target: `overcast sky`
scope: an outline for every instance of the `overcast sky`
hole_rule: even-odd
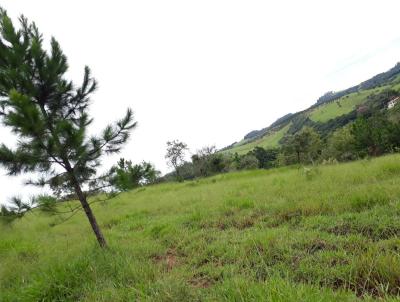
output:
[[[46,39],[53,36],[59,41],[69,60],[70,68],[69,76],[79,84],[84,66],[89,65],[100,84],[89,113],[95,117],[94,130],[100,129],[107,123],[123,116],[127,107],[131,107],[139,124],[121,155],[136,162],[144,160],[153,162],[163,172],[167,171],[164,157],[167,140],[179,139],[187,143],[193,152],[204,145],[215,145],[220,148],[239,140],[249,131],[265,127],[284,114],[301,110],[313,104],[326,91],[346,88],[392,67],[400,60],[399,0],[297,1],[236,1],[232,0],[172,1],[161,0],[125,1],[120,0],[108,1],[2,0],[1,4],[14,20],[21,14],[36,22]],[[27,196],[32,191],[21,185],[23,179],[1,176],[0,204],[13,195]],[[0,129],[0,141],[11,144],[14,140],[5,129]],[[105,165],[110,166],[118,157],[104,160]]]

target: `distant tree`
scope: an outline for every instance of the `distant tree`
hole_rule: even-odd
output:
[[[297,162],[298,163],[304,162],[305,163],[313,163],[318,157],[322,147],[321,140],[319,135],[313,128],[309,127],[304,127],[302,130],[295,134],[290,136],[286,141],[285,148],[285,152],[290,154],[294,154]]]
[[[4,144],[0,145],[0,164],[8,170],[9,176],[27,172],[37,172],[43,175],[39,179],[28,181],[29,185],[50,186],[66,194],[73,194],[80,202],[80,206],[71,211],[77,211],[83,209],[101,247],[106,247],[106,242],[87,199],[88,193],[94,193],[101,188],[95,186],[97,169],[104,154],[110,154],[118,152],[127,140],[130,132],[137,125],[133,121],[132,111],[128,109],[126,116],[114,125],[108,125],[99,136],[89,136],[86,131],[92,120],[88,114],[91,95],[98,85],[91,75],[89,68],[85,67],[82,86],[76,86],[64,76],[68,69],[67,59],[56,40],[52,37],[49,51],[43,47],[43,39],[34,23],[29,23],[25,17],[20,17],[20,28],[16,29],[4,10],[0,10],[0,115],[4,126],[9,127],[18,138],[16,147],[12,149]],[[41,201],[37,199],[16,210],[8,209],[9,214],[22,215],[30,209],[41,205]],[[84,190],[91,181],[93,189],[89,192]]]
[[[367,101],[366,104],[368,104],[370,108],[369,109],[371,112],[376,113],[381,109],[386,109],[387,105],[392,98],[398,96],[399,93],[395,90],[391,89],[385,89],[378,93],[373,93],[367,97]]]
[[[212,174],[227,172],[229,170],[230,162],[229,158],[223,154],[219,153],[214,153],[209,159],[209,165],[211,173]]]
[[[188,149],[187,145],[185,143],[181,142],[178,140],[174,140],[172,141],[168,141],[167,144],[167,152],[165,156],[167,160],[167,164],[171,167],[173,167],[175,171],[177,180],[181,181],[183,180],[182,176],[180,172],[180,166],[184,164],[185,160],[185,154]]]
[[[278,150],[274,149],[265,149],[261,147],[257,146],[249,153],[256,157],[259,163],[259,168],[264,169],[273,167],[278,154]]]
[[[127,191],[141,186],[150,184],[155,183],[160,174],[155,168],[152,164],[144,161],[139,164],[133,165],[132,162],[121,158],[116,165],[111,168],[109,174],[108,179],[111,185],[119,191]]]
[[[227,170],[228,163],[223,154],[217,152],[216,146],[207,146],[202,148],[192,155],[192,162],[195,175],[203,177],[212,175],[218,173],[220,173]]]
[[[377,156],[391,151],[395,148],[400,146],[400,125],[392,122],[387,118],[387,116],[381,113],[375,113],[372,117],[368,118],[363,117],[356,120],[356,122],[352,125],[351,132],[354,137],[356,150],[360,156],[370,155],[371,156]]]
[[[241,159],[241,157],[236,151],[233,155],[232,162],[233,166],[234,166],[238,167],[240,163]]]
[[[341,161],[345,161],[352,160],[356,159],[357,155],[355,149],[355,139],[351,131],[351,125],[344,127],[337,130],[330,135],[327,141],[327,146],[325,151],[324,149],[324,157],[328,159],[331,158]]]
[[[191,180],[195,178],[196,176],[194,172],[194,168],[192,163],[188,161],[184,161],[179,167],[179,177],[180,181],[187,180]],[[177,175],[175,170],[173,173],[174,177],[175,175],[174,180],[178,179]]]
[[[240,161],[237,167],[240,170],[246,170],[257,169],[259,165],[259,161],[258,160],[255,156],[251,154],[249,154],[242,156],[240,159]]]

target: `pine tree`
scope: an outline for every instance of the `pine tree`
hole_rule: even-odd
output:
[[[112,125],[108,125],[100,135],[88,136],[87,130],[92,121],[88,114],[91,95],[98,85],[86,66],[81,86],[76,86],[64,76],[68,69],[67,59],[56,40],[52,38],[48,52],[43,47],[43,38],[35,24],[30,22],[22,15],[19,20],[20,25],[17,30],[5,10],[0,8],[0,117],[3,124],[11,129],[18,139],[17,144],[13,149],[1,143],[0,150],[0,164],[7,169],[10,176],[28,172],[36,172],[40,174],[39,178],[28,182],[33,185],[48,186],[60,193],[75,196],[80,202],[80,209],[83,209],[101,247],[106,247],[106,241],[101,231],[87,199],[89,182],[91,186],[91,193],[96,192],[97,169],[100,165],[100,160],[103,155],[118,152],[127,140],[130,132],[137,125],[133,120],[132,110],[128,109],[124,118]],[[27,206],[15,212],[18,216],[22,214],[30,208]],[[14,211],[3,208],[7,218]]]

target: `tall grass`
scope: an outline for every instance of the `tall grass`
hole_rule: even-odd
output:
[[[82,212],[63,224],[57,224],[59,218],[35,212],[10,226],[0,225],[0,301],[354,301],[358,299],[395,301],[400,293],[400,201],[400,155],[392,155],[379,158],[338,165],[311,167],[312,173],[304,173],[303,169],[289,167],[264,171],[260,170],[225,174],[190,182],[155,185],[126,193],[104,204],[96,204],[94,210],[111,246],[107,251],[100,251]]]

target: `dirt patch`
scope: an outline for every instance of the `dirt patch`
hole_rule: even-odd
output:
[[[374,225],[357,225],[349,223],[343,223],[326,229],[327,232],[335,235],[339,235],[344,236],[352,234],[359,234],[363,236],[373,240],[373,241],[386,240],[400,235],[400,228],[396,226],[390,226],[380,229],[379,229]]]
[[[320,239],[312,239],[308,242],[304,242],[296,243],[292,245],[292,248],[306,252],[306,253],[311,255],[324,250],[335,251],[337,250],[337,246],[324,240]]]
[[[307,248],[307,252],[310,254],[313,254],[319,251],[326,250],[337,250],[337,247],[323,240],[317,239],[311,242]]]
[[[250,216],[246,216],[248,217],[231,217],[228,219],[221,219],[206,223],[201,225],[202,228],[216,228],[221,231],[224,231],[231,228],[235,228],[239,230],[242,230],[253,227],[256,222],[256,220]]]
[[[207,288],[213,285],[213,281],[207,278],[194,278],[190,280],[189,279],[189,284],[194,287],[197,288]]]
[[[170,271],[180,263],[179,255],[178,254],[175,248],[170,248],[172,249],[168,249],[167,252],[163,255],[155,255],[153,258],[153,259],[156,263],[160,264],[165,267],[166,271],[168,272]]]
[[[236,221],[235,220],[233,224],[237,229],[242,230],[248,228],[253,227],[255,222],[253,221],[255,220],[250,217],[247,217],[242,220]]]
[[[217,280],[216,280],[208,275],[203,273],[199,273],[199,274],[194,275],[188,282],[190,285],[196,288],[208,288],[214,284]]]

